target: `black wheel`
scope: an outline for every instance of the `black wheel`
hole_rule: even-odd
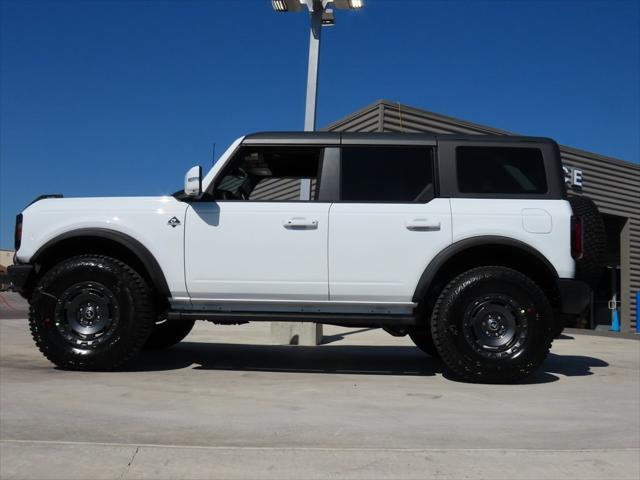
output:
[[[602,275],[605,263],[606,251],[606,233],[603,220],[595,203],[589,197],[583,197],[572,196],[568,198],[574,215],[582,219],[582,243],[583,253],[581,258],[576,259],[576,278],[584,281],[594,288],[596,287]]]
[[[557,338],[561,336],[562,335],[565,328],[566,323],[565,318],[561,315],[556,315],[555,318],[555,322],[553,328],[553,338]]]
[[[435,346],[446,366],[457,376],[466,381],[486,383],[510,383],[523,379],[537,369],[545,359],[551,346],[554,325],[552,308],[543,291],[529,278],[517,271],[503,267],[491,266],[472,269],[458,276],[442,290],[432,314],[431,328]]]
[[[191,331],[195,323],[195,320],[165,320],[155,324],[144,348],[149,350],[156,349],[164,349],[172,346],[183,340]]]
[[[37,346],[47,359],[61,368],[77,370],[110,370],[121,366],[132,359],[142,348],[147,340],[153,326],[155,314],[150,289],[142,277],[127,265],[111,257],[95,255],[84,255],[68,259],[51,268],[39,281],[31,298],[29,320],[31,332]]]
[[[439,358],[439,354],[435,346],[429,325],[420,325],[412,328],[409,331],[409,336],[416,346],[425,353],[430,356],[435,358]]]

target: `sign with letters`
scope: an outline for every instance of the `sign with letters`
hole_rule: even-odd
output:
[[[567,186],[572,189],[577,191],[581,191],[583,186],[583,171],[575,167],[567,166],[563,165],[564,180]]]

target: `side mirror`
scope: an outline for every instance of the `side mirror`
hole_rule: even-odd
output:
[[[188,170],[185,176],[184,183],[184,191],[186,196],[191,197],[199,197],[202,193],[202,166],[194,166]]]

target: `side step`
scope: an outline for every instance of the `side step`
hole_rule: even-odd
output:
[[[411,315],[347,314],[295,312],[215,312],[193,311],[169,311],[168,320],[206,320],[218,323],[242,323],[252,321],[275,321],[308,322],[330,324],[343,326],[362,327],[395,326],[404,326],[415,325],[417,322],[415,317]]]

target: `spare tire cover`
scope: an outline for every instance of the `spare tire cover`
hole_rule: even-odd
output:
[[[582,257],[576,260],[576,278],[583,281],[587,282],[591,287],[595,287],[601,278],[605,263],[606,251],[606,234],[603,219],[594,201],[587,197],[570,196],[568,200],[570,202],[574,216],[581,217],[582,221],[583,239],[582,243],[583,251]]]

